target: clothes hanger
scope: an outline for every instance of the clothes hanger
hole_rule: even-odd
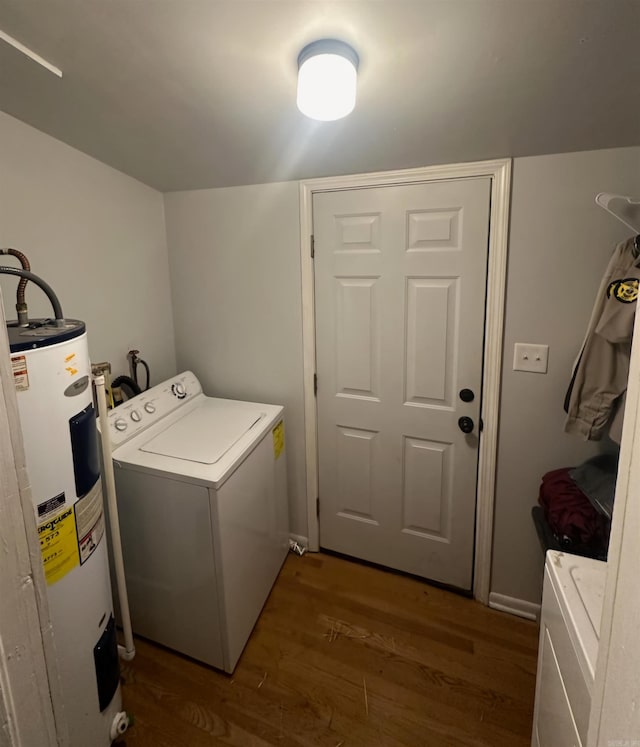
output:
[[[640,234],[640,200],[635,200],[627,196],[601,192],[595,198],[596,203],[623,223],[637,234]]]

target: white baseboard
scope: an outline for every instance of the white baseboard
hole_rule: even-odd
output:
[[[541,605],[496,593],[492,591],[489,596],[489,607],[501,611],[531,620],[537,621],[540,615]]]

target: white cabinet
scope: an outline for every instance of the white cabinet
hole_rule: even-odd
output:
[[[532,747],[585,747],[598,646],[602,601],[607,563],[549,550],[546,558],[532,743]]]

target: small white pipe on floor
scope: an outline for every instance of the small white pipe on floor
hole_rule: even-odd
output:
[[[121,614],[125,645],[118,645],[118,653],[122,659],[129,661],[134,658],[135,652],[126,584],[117,504],[111,446],[110,440],[104,375],[100,375],[93,378],[98,406],[101,436],[104,488],[108,509],[111,540],[116,578],[116,583]]]

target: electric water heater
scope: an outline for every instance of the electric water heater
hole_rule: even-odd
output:
[[[122,730],[121,698],[118,655],[108,562],[95,411],[93,403],[90,362],[85,324],[81,321],[66,319],[57,323],[52,320],[31,320],[27,326],[8,325],[11,360],[45,577],[62,693],[72,747],[104,747]]]

